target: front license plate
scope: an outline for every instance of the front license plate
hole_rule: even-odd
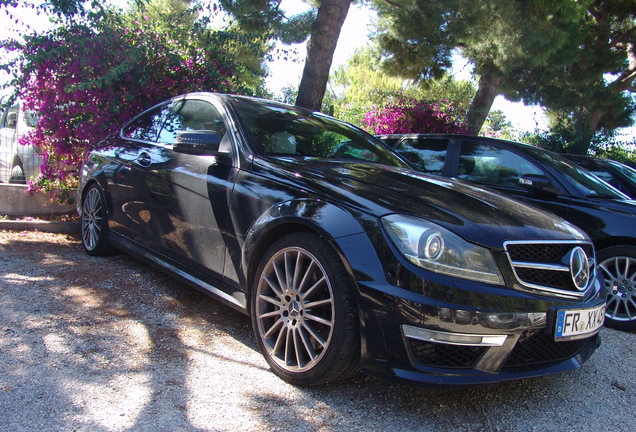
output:
[[[606,305],[604,303],[594,308],[588,309],[565,309],[557,310],[556,320],[555,337],[556,340],[563,339],[576,339],[585,337],[596,332],[603,325]]]

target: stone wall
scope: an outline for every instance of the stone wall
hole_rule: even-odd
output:
[[[34,216],[49,214],[53,214],[66,213],[74,210],[74,205],[63,205],[50,200],[46,194],[41,192],[31,195],[28,191],[26,185],[0,183],[0,217],[5,216],[11,217]]]

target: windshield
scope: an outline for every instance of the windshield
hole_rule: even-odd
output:
[[[573,186],[577,188],[584,196],[591,197],[600,197],[616,199],[626,199],[627,197],[608,183],[573,162],[566,159],[557,154],[550,152],[541,150],[537,148],[534,153],[545,163],[568,178]]]
[[[259,154],[269,156],[295,156],[340,159],[351,159],[395,166],[408,167],[406,163],[379,141],[363,131],[348,124],[319,113],[313,113],[290,106],[263,100],[256,101],[238,97],[232,99],[231,103],[253,150]]]

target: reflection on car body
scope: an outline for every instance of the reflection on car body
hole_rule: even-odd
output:
[[[144,260],[250,316],[259,347],[274,373],[297,385],[315,385],[349,377],[360,369],[375,376],[412,382],[458,384],[495,382],[578,369],[598,346],[598,322],[565,337],[556,337],[556,318],[561,311],[590,310],[604,306],[591,241],[580,229],[557,217],[466,184],[419,174],[387,147],[363,131],[319,113],[260,99],[208,93],[196,93],[176,97],[145,111],[97,146],[83,164],[78,201],[82,222],[82,242],[88,254],[109,254],[116,248]]]
[[[606,325],[621,329],[636,330],[636,203],[607,183],[570,161],[555,153],[526,144],[491,138],[472,136],[425,134],[394,134],[378,136],[410,161],[417,169],[427,173],[464,180],[508,195],[557,214],[583,229],[590,236],[596,247],[600,266],[604,275],[607,304]]]

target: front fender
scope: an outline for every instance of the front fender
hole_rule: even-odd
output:
[[[368,275],[374,272],[382,276],[382,266],[367,233],[380,229],[377,219],[360,212],[351,211],[322,200],[304,198],[277,203],[261,215],[251,226],[246,234],[243,250],[242,265],[246,270],[245,276],[250,288],[255,271],[268,248],[278,239],[293,232],[304,231],[315,232],[331,244],[340,256],[353,277],[361,273],[366,274],[365,278],[373,278],[379,275]]]

